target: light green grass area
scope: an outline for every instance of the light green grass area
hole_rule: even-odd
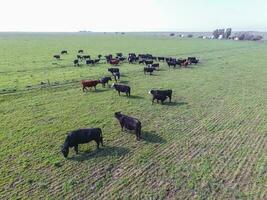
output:
[[[42,198],[53,199],[267,199],[267,194],[267,63],[267,43],[224,41],[173,38],[160,36],[52,34],[9,34],[0,36],[0,158],[0,199],[38,199]],[[200,58],[200,64],[187,69],[169,69],[165,63],[161,63],[160,70],[155,72],[153,76],[143,75],[143,65],[123,63],[120,67],[122,83],[130,85],[132,89],[132,97],[119,96],[113,89],[98,86],[96,91],[82,92],[79,81],[83,79],[96,79],[109,74],[107,70],[110,66],[103,61],[100,65],[74,67],[72,61],[76,57],[78,49],[84,49],[85,53],[95,57],[99,54],[105,55],[111,53],[150,53],[156,56],[169,56],[180,57],[195,56]],[[74,150],[70,150],[69,159],[64,159],[59,149],[66,137],[66,132],[83,127],[102,127],[105,147],[98,151],[94,142],[78,146],[81,154],[75,155]],[[126,114],[136,117],[142,122],[142,141],[136,142],[134,134],[121,132],[120,127],[114,116],[115,111],[121,111]],[[173,89],[173,103],[164,105],[158,104],[151,105],[151,97],[147,92],[153,88]],[[57,53],[66,48],[70,54],[62,56],[62,60],[57,61],[52,58]],[[52,86],[40,85],[49,81]]]

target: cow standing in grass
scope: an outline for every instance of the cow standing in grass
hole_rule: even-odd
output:
[[[169,98],[169,102],[171,102],[172,96],[172,90],[150,90],[149,93],[150,94],[153,96],[152,101],[152,105],[154,102],[154,100],[161,101],[162,105],[164,101],[168,98]]]
[[[85,92],[85,88],[87,91],[87,87],[88,88],[92,89],[90,88],[94,87],[96,91],[96,85],[97,85],[101,82],[98,80],[83,80],[82,83],[83,88],[83,92]]]
[[[130,96],[131,90],[131,88],[129,86],[120,84],[113,83],[112,85],[113,89],[114,87],[117,92],[118,90],[119,97],[121,92],[123,93],[126,93],[126,96]]]
[[[115,114],[115,118],[118,119],[119,122],[121,126],[121,130],[123,131],[125,129],[130,130],[134,130],[136,135],[136,139],[139,141],[141,138],[141,127],[142,129],[141,123],[138,119],[124,115],[125,114],[121,114],[121,112],[116,112]]]
[[[108,84],[109,81],[112,81],[111,77],[104,77],[100,79],[100,83],[101,83],[104,88],[106,84]]]

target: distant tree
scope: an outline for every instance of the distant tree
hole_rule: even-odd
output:
[[[219,35],[219,30],[217,29],[213,31],[213,35],[215,39],[218,39],[220,34]]]
[[[252,40],[254,41],[258,41],[263,39],[263,36],[257,35],[258,36],[254,36]]]
[[[231,37],[232,29],[231,28],[227,28],[225,32],[225,36],[224,34],[225,38],[225,39],[229,39],[230,35]]]
[[[187,36],[188,38],[192,38],[193,36],[193,34],[188,34]]]
[[[176,35],[173,33],[170,34],[171,37]]]
[[[255,41],[262,40],[263,38],[263,37],[259,35],[255,35],[249,32],[242,32],[238,33],[234,36],[240,40],[244,40]]]

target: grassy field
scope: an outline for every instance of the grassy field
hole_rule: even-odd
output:
[[[181,39],[157,36],[97,35],[53,34],[1,34],[0,39],[0,146],[0,199],[38,199],[42,198],[53,199],[263,199],[267,199],[267,57],[267,43],[201,40],[197,39]],[[86,66],[74,67],[72,63],[78,49],[84,49],[86,53],[92,56],[121,52],[149,53],[159,56],[173,56],[177,57],[196,56],[201,59],[201,63],[195,67],[187,69],[169,69],[165,64],[161,64],[160,70],[152,76],[145,76],[142,71],[143,66],[124,63],[120,66],[122,74],[121,82],[132,86],[132,97],[119,96],[113,89],[98,87],[97,91],[82,93],[79,81],[88,78],[96,79],[109,74],[105,63],[90,67]],[[64,159],[59,150],[65,139],[67,131],[83,127],[100,127],[103,131],[105,147],[98,151],[94,142],[80,146],[81,153],[77,156],[72,149],[68,159]],[[114,116],[116,110],[137,117],[142,121],[142,141],[136,142],[134,134],[121,132],[119,125]],[[164,105],[156,104],[151,106],[151,97],[147,92],[152,88],[173,88],[173,103]],[[59,61],[54,60],[51,56],[66,48],[70,52]]]

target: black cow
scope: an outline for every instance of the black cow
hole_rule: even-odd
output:
[[[151,67],[156,68],[160,69],[159,68],[159,65],[160,67],[159,63],[153,63],[151,66]]]
[[[173,68],[175,68],[177,63],[177,62],[173,60],[169,60],[168,62],[167,60],[167,63],[169,67],[173,66]]]
[[[88,65],[93,64],[95,64],[95,61],[93,60],[86,60],[86,64]]]
[[[111,54],[110,55],[106,55],[105,57],[108,64],[109,63],[113,57]]]
[[[117,57],[122,57],[124,55],[121,53],[116,53]]]
[[[157,101],[160,100],[162,104],[164,104],[162,103],[166,100],[167,96],[169,98],[169,102],[171,102],[172,94],[172,90],[151,90],[150,89],[149,94],[152,94],[153,96],[152,103],[153,105],[155,98]]]
[[[92,57],[89,55],[83,55],[82,58],[86,60],[86,59],[90,59]]]
[[[104,77],[100,79],[100,83],[101,83],[104,88],[106,84],[108,84],[109,81],[112,81],[111,77]]]
[[[139,64],[144,64],[145,62],[145,60],[143,59],[141,60],[139,60]]]
[[[155,69],[156,68],[150,67],[144,67],[144,73],[146,76],[146,73],[149,73],[151,76],[152,74]]]
[[[153,64],[153,60],[146,60],[144,61],[146,65]]]
[[[79,66],[79,61],[80,60],[76,59],[73,61],[74,65],[75,66]]]
[[[118,80],[120,80],[120,72],[113,72],[112,74],[114,78],[116,83],[117,83]]]
[[[115,72],[119,72],[119,68],[108,68],[108,71],[113,74]]]
[[[65,140],[64,144],[62,145],[61,152],[63,153],[64,157],[67,157],[69,152],[69,148],[75,147],[74,148],[77,155],[78,153],[78,145],[81,144],[87,143],[94,140],[95,141],[97,145],[97,149],[99,149],[99,144],[101,143],[103,147],[103,143],[102,130],[99,128],[87,128],[85,129],[80,129],[69,132],[67,137]]]
[[[126,93],[126,96],[130,96],[131,88],[129,86],[125,85],[123,85],[114,83],[113,82],[112,87],[114,87],[116,91],[118,91],[119,96],[120,96],[120,92],[125,93]]]
[[[98,59],[101,59],[102,55],[98,55],[98,57],[97,55]]]
[[[158,57],[158,59],[157,57],[158,61],[165,61],[165,58],[163,57]]]
[[[188,57],[188,59],[187,59],[191,65],[191,63],[192,63],[196,65],[199,61],[196,57]]]
[[[136,135],[136,139],[139,141],[141,138],[141,127],[142,129],[141,123],[138,119],[124,115],[125,114],[121,114],[121,112],[116,112],[114,116],[116,117],[114,118],[117,118],[121,126],[121,130],[123,131],[123,129],[132,130],[134,130]]]
[[[54,55],[53,57],[56,59],[60,59],[60,55]]]
[[[83,56],[79,55],[77,55],[77,59],[82,60],[83,60]]]
[[[82,50],[78,50],[78,53],[84,53],[84,51]]]
[[[68,54],[67,50],[62,50],[61,52],[62,56],[64,54]]]
[[[96,64],[100,62],[100,59],[95,59],[94,62]]]

